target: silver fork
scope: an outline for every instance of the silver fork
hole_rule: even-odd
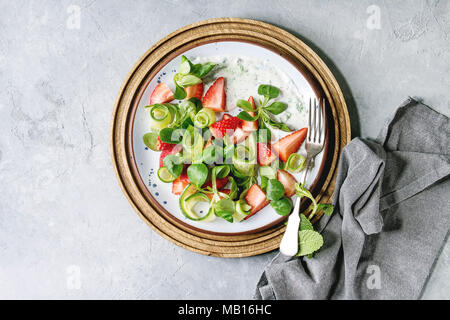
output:
[[[306,183],[306,179],[310,166],[311,161],[313,161],[317,154],[321,152],[324,146],[325,130],[325,114],[324,112],[325,100],[321,99],[318,105],[314,97],[313,108],[311,98],[309,102],[308,123],[308,130],[305,144],[306,154],[306,168],[302,179],[304,184]],[[289,217],[287,227],[284,235],[280,244],[280,252],[285,255],[290,256],[296,255],[298,251],[298,233],[300,225],[300,209],[301,197],[298,197],[293,210]]]

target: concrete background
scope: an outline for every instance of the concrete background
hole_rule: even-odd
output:
[[[422,97],[425,102],[446,115],[450,115],[450,1],[260,1],[176,1],[67,0],[61,1],[1,1],[0,7],[0,129],[0,298],[8,298],[195,299],[232,299],[251,298],[256,282],[264,267],[276,253],[270,253],[256,257],[230,260],[198,255],[177,247],[150,230],[137,216],[123,195],[116,181],[109,154],[110,117],[115,99],[123,80],[138,58],[155,42],[167,34],[187,24],[212,17],[247,17],[275,24],[295,34],[312,46],[331,68],[342,86],[352,117],[354,136],[376,137],[385,120],[407,96]],[[446,245],[424,293],[424,298],[450,298],[450,246]],[[80,18],[79,29],[76,20],[77,12]]]

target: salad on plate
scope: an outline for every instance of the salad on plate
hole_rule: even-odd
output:
[[[149,105],[145,107],[149,115],[150,131],[143,136],[143,143],[153,151],[160,152],[157,176],[164,183],[171,183],[173,196],[177,196],[181,213],[188,219],[207,223],[215,219],[223,219],[231,223],[243,223],[268,205],[279,215],[286,216],[293,210],[292,196],[308,197],[313,202],[313,209],[308,217],[301,215],[302,220],[299,232],[299,241],[311,244],[300,246],[299,255],[310,255],[324,243],[321,235],[315,231],[309,221],[317,212],[322,211],[326,214],[331,214],[334,208],[328,204],[318,204],[305,185],[297,182],[294,175],[305,169],[306,160],[303,154],[299,151],[307,135],[307,127],[292,131],[291,126],[280,120],[288,105],[280,99],[280,91],[277,86],[270,84],[255,84],[259,96],[246,96],[236,100],[236,106],[240,111],[233,116],[227,104],[226,78],[222,76],[212,80],[210,86],[205,90],[204,78],[211,77],[211,72],[216,66],[215,62],[193,63],[186,56],[181,56],[181,63],[173,79],[175,90],[171,90],[167,83],[159,83],[152,92]],[[274,132],[284,134],[280,139],[274,139]]]

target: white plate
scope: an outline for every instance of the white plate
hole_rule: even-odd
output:
[[[207,44],[196,47],[185,52],[183,54],[193,61],[197,59],[214,62],[219,61],[218,56],[227,58],[228,63],[234,66],[239,62],[247,71],[233,80],[231,76],[233,71],[219,69],[205,79],[205,93],[214,77],[225,76],[227,88],[227,108],[232,109],[228,112],[234,115],[239,112],[238,108],[233,108],[236,98],[246,99],[251,95],[257,99],[257,89],[259,85],[271,81],[271,84],[281,89],[281,94],[276,100],[288,103],[288,111],[292,111],[291,119],[286,123],[298,129],[306,127],[307,108],[305,107],[301,113],[296,105],[298,101],[301,105],[306,106],[310,98],[316,97],[311,86],[301,72],[292,64],[276,53],[260,46],[242,42],[225,41]],[[167,184],[160,182],[156,174],[159,164],[159,153],[148,149],[143,143],[142,136],[149,131],[149,114],[143,107],[149,104],[150,95],[159,82],[165,82],[174,91],[173,76],[177,71],[180,63],[180,55],[169,62],[151,81],[146,89],[139,103],[134,122],[133,137],[133,144],[135,160],[141,177],[154,199],[172,215],[188,225],[208,232],[234,234],[243,232],[248,233],[271,225],[281,218],[269,205],[247,220],[239,223],[230,223],[218,217],[213,222],[198,222],[187,219],[181,212],[179,206],[179,196],[173,195],[171,191],[172,184]],[[317,156],[314,167],[307,176],[307,187],[316,179],[323,157],[323,152]],[[273,138],[285,135],[286,134],[273,129]],[[300,180],[300,173],[295,177]],[[263,69],[256,69],[261,65]]]

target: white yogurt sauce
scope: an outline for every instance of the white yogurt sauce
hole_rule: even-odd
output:
[[[297,86],[287,75],[268,60],[258,59],[243,56],[223,55],[200,57],[193,59],[192,63],[199,63],[212,62],[217,64],[207,77],[203,78],[205,85],[205,92],[217,77],[224,77],[226,81],[227,110],[234,114],[238,112],[236,105],[238,99],[248,100],[249,96],[253,96],[258,106],[260,97],[257,91],[259,85],[264,84],[269,84],[275,86],[280,90],[280,95],[273,101],[280,101],[285,103],[289,106],[284,112],[279,115],[274,117],[276,120],[284,123],[294,130],[302,128],[307,125],[307,114],[305,98],[298,90]]]

